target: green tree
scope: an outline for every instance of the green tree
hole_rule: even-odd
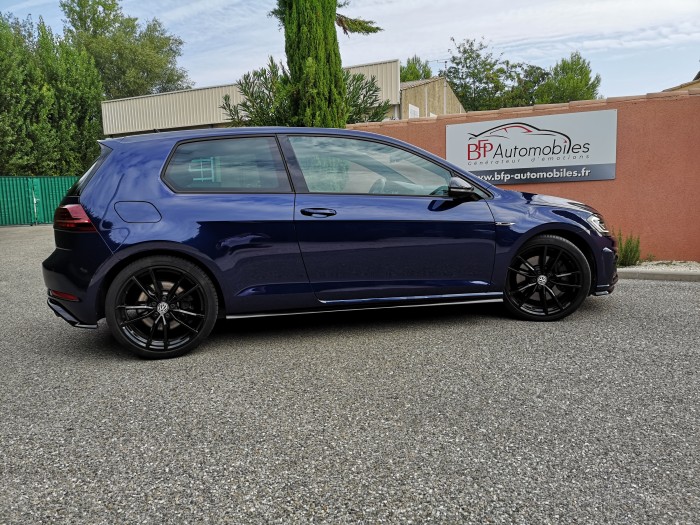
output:
[[[598,98],[601,79],[599,74],[593,75],[589,61],[585,60],[578,51],[572,53],[568,59],[564,58],[555,64],[549,72],[549,77],[537,90],[536,98],[538,103],[564,103],[577,100],[588,100]]]
[[[177,59],[181,56],[183,40],[168,33],[161,22],[155,18],[142,25],[137,18],[125,16],[117,0],[60,0],[60,6],[65,16],[65,35],[75,45],[86,50],[93,58],[102,80],[105,98],[110,99],[130,97],[190,88],[192,84],[185,70],[177,66]]]
[[[55,161],[55,170],[62,174],[79,174],[93,162],[99,151],[97,140],[102,135],[100,103],[102,98],[102,85],[99,74],[90,56],[83,50],[75,47],[66,41],[56,38],[44,23],[40,22],[37,27],[38,33],[35,51],[37,66],[41,71],[44,82],[51,87],[54,100],[52,105],[44,104],[49,112],[49,119],[52,128],[60,139],[50,152],[58,156]]]
[[[335,23],[343,31],[345,35],[353,34],[372,34],[384,30],[378,27],[374,21],[368,20],[361,18],[351,18],[337,11],[348,6],[350,2],[349,0],[337,1],[336,8],[336,14]],[[283,19],[285,12],[281,6],[282,1],[278,0],[278,7],[271,11],[269,15],[279,19],[283,28],[285,23]]]
[[[422,60],[416,54],[412,57],[407,59],[406,64],[400,67],[400,81],[405,82],[432,78],[432,72],[428,62]]]
[[[517,63],[511,66],[511,84],[509,88],[502,96],[502,107],[516,107],[529,106],[537,103],[536,95],[539,88],[542,84],[549,77],[549,73],[544,69],[534,65]]]
[[[451,65],[443,72],[460,102],[466,111],[496,109],[502,107],[503,96],[509,88],[509,83],[513,76],[511,64],[490,52],[488,46],[483,40],[466,39],[458,44],[453,37],[452,42],[456,47],[450,59]]]
[[[226,114],[231,126],[288,126],[293,124],[294,120],[291,110],[290,76],[283,64],[277,64],[271,56],[266,67],[245,74],[237,84],[243,99],[239,104],[232,104],[230,96],[226,94],[220,107]],[[343,78],[346,88],[346,103],[348,110],[347,123],[353,123],[384,120],[391,103],[380,98],[380,89],[374,77],[368,78],[361,74],[354,74],[344,71]]]
[[[348,114],[347,119],[347,124],[367,122],[377,122],[385,119],[391,105],[389,100],[381,100],[380,88],[376,82],[376,77],[366,78],[363,74],[357,73],[352,74],[348,71],[344,69],[344,81],[346,86]]]
[[[31,162],[31,142],[26,133],[27,120],[32,111],[33,102],[30,98],[27,88],[30,81],[30,74],[27,70],[27,65],[31,62],[29,52],[17,21],[12,21],[6,17],[0,15],[0,70],[4,72],[0,75],[0,164],[1,168],[0,175],[14,175],[25,174],[25,169]]]
[[[345,96],[346,92],[335,26],[336,12],[336,0],[279,0],[278,4],[285,35],[285,49],[289,71],[291,109],[296,125],[341,128],[345,126],[347,113]]]
[[[583,59],[578,52],[572,53],[570,59],[563,59],[548,70],[531,64],[512,62],[505,59],[500,55],[496,56],[482,40],[467,39],[459,44],[452,40],[457,47],[451,59],[451,65],[441,73],[446,76],[453,90],[466,110],[485,110],[532,105],[536,103],[552,103],[597,98],[601,75],[592,76],[589,62]]]
[[[35,175],[78,175],[94,160],[95,142],[101,134],[99,122],[99,105],[101,90],[98,74],[89,56],[55,37],[42,21],[36,26],[28,19],[22,22],[8,16],[0,18],[0,45],[4,51],[0,55],[0,66],[4,73],[0,78],[0,163],[3,167],[3,174],[30,176]]]
[[[229,95],[224,96],[223,103],[220,107],[228,114],[227,118],[233,127],[250,126],[288,126],[292,121],[289,81],[289,75],[283,64],[277,64],[272,57],[269,57],[268,66],[245,74],[236,84],[243,98],[241,103],[233,105]]]

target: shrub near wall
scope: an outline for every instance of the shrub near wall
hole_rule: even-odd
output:
[[[585,202],[603,213],[609,226],[640,238],[643,258],[650,253],[657,259],[686,260],[700,261],[700,123],[700,88],[687,91],[657,93],[640,96],[614,98],[476,112],[430,118],[353,125],[348,127],[386,135],[409,142],[445,158],[446,125],[610,109],[616,109],[618,114],[617,131],[616,179],[607,181],[559,182],[502,186],[507,189],[555,195]]]

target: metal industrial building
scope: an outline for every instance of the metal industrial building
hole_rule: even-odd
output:
[[[232,105],[241,102],[242,96],[234,83],[220,86],[201,88],[151,95],[106,101],[102,103],[102,112],[104,133],[108,138],[146,132],[198,128],[223,127],[228,125],[224,113],[220,108],[224,95],[229,94]],[[386,118],[397,120],[466,112],[443,77],[400,83],[400,60],[387,61],[353,66],[346,68],[350,73],[361,73],[368,78],[374,76],[380,88],[380,98],[389,100],[392,106]]]

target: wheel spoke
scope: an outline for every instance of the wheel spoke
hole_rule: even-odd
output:
[[[180,309],[171,309],[170,312],[173,313],[173,312],[192,316],[200,318],[204,318],[206,316],[205,315],[198,313]]]
[[[558,298],[551,288],[545,285],[544,287],[546,291],[548,291],[556,303],[560,311],[563,311],[564,309]]]
[[[177,296],[173,297],[171,301],[169,302],[177,302],[181,300],[185,297],[186,297],[196,290],[200,288],[200,284],[197,284],[194,286],[189,290]]]
[[[160,316],[163,318],[163,351],[166,351],[168,347],[168,327],[169,323],[167,321],[164,316]]]
[[[545,315],[549,315],[549,312],[547,304],[546,292],[545,292],[544,288],[540,288],[539,293],[540,301],[542,305],[544,312]]]
[[[550,270],[553,272],[555,270],[557,262],[558,262],[561,255],[563,253],[562,250],[558,250],[558,252],[554,260],[550,265]]]
[[[550,279],[550,283],[559,287],[563,286],[567,287],[576,288],[581,288],[581,285],[577,284],[564,283],[555,281]]]
[[[153,283],[155,291],[159,301],[161,300],[163,293],[162,287],[160,283],[156,278],[155,274],[152,268],[149,268],[149,274]]]
[[[555,274],[554,277],[558,278],[572,276],[570,275],[580,274],[580,271],[573,271],[569,272],[560,274]]]
[[[518,289],[517,289],[513,292],[518,293],[519,293],[531,287],[536,286],[536,283],[530,283]]]
[[[155,297],[151,291],[144,287],[136,277],[137,276],[133,276],[132,275],[131,280],[135,282],[138,287],[142,290],[144,294],[152,300],[155,301],[159,301],[159,298]]]
[[[508,269],[522,276],[530,278],[530,277],[534,277],[534,274],[530,273],[529,274],[522,271],[522,270],[511,267]]]
[[[187,329],[195,334],[199,333],[198,332],[198,331],[187,324],[181,319],[174,314],[172,310],[171,309],[171,313],[174,320]]]
[[[539,265],[540,271],[541,273],[545,273],[547,254],[547,245],[544,245],[543,249],[539,256]]]
[[[120,323],[119,326],[122,328],[126,326],[142,320],[147,318],[153,313],[154,309],[150,309],[147,313],[131,319],[129,319]]]
[[[171,301],[173,296],[176,292],[184,278],[185,278],[184,274],[181,274],[175,284],[171,287],[166,296],[166,300],[169,304]]]
[[[119,305],[116,307],[120,309],[133,310],[142,310],[144,309],[153,310],[153,307],[146,305],[139,305],[135,306],[125,305]]]
[[[537,273],[535,269],[529,262],[519,255],[517,257],[529,270],[535,274]]]
[[[153,339],[154,333],[155,333],[158,321],[161,317],[160,315],[153,323],[146,343],[146,348],[148,349],[151,345]]]

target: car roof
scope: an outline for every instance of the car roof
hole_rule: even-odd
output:
[[[379,138],[376,134],[352,130],[333,128],[287,127],[256,127],[222,128],[193,129],[163,132],[157,132],[105,139],[99,142],[108,145],[112,143],[126,144],[150,141],[166,141],[175,142],[183,140],[202,138],[270,134],[316,134]],[[382,136],[383,140],[389,138]]]

